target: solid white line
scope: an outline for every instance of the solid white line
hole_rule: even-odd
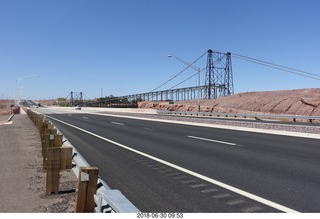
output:
[[[263,198],[247,192],[239,189],[218,181],[205,176],[195,172],[160,159],[153,156],[137,150],[131,148],[122,144],[103,137],[86,130],[73,125],[47,115],[45,116],[49,118],[59,122],[76,129],[91,135],[98,138],[115,145],[133,152],[153,160],[173,168],[193,176],[208,182],[214,184],[223,188],[241,195],[266,205],[287,213],[298,213],[298,212],[292,209],[288,208],[284,206]]]
[[[221,141],[210,139],[204,138],[193,136],[187,136],[187,137],[200,140],[208,141],[218,143],[230,145],[235,146],[242,146],[234,143],[233,143]]]
[[[113,122],[109,122],[116,125],[125,125],[123,123]]]

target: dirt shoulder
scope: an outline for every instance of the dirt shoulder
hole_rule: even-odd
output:
[[[0,124],[0,170],[1,174],[0,199],[0,213],[23,213],[32,212],[36,213],[47,212],[57,212],[69,213],[74,212],[75,196],[75,192],[77,180],[72,170],[68,171],[60,171],[60,190],[61,194],[45,195],[46,173],[42,167],[42,160],[40,136],[38,131],[27,115],[19,114],[13,117],[12,124],[8,123],[4,123]],[[1,121],[9,118],[9,116],[1,116]]]

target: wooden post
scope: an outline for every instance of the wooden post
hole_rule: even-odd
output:
[[[43,120],[44,116],[43,115],[39,115],[38,120],[38,128],[40,131],[43,123]]]
[[[98,172],[98,168],[96,167],[80,167],[79,173],[78,186],[78,191],[76,197],[76,208],[75,212],[79,213],[90,212],[94,212],[95,204],[94,199],[94,195],[96,192],[97,188]]]
[[[47,123],[43,122],[45,123],[42,123],[40,132],[42,147],[44,143],[44,139],[47,127]]]
[[[46,188],[46,194],[48,194],[55,193],[55,194],[59,193],[59,188],[60,170],[72,169],[72,147],[50,147],[46,149],[46,158],[44,162],[45,167],[43,167],[47,169]]]
[[[43,160],[43,169],[46,169],[47,168],[48,154],[48,150],[49,148],[53,148],[54,147],[54,143],[55,135],[50,134],[46,134],[45,137],[45,138],[42,150]]]
[[[53,130],[54,128],[54,126],[50,123],[48,123],[48,128],[49,130]]]
[[[62,147],[61,149],[60,166],[60,170],[72,169],[72,147]]]
[[[55,193],[55,194],[59,193],[59,180],[60,162],[61,152],[61,148],[57,147],[58,148],[51,147],[53,148],[48,148],[48,157],[47,168],[46,187],[46,194],[48,194]]]
[[[57,135],[57,129],[50,129],[50,134],[55,135]]]
[[[61,135],[57,134],[56,136],[55,134],[54,141],[54,147],[62,147],[63,135]]]
[[[62,141],[63,137],[62,135],[52,134],[46,134],[45,137],[44,143],[42,148],[43,162],[43,169],[46,169],[47,164],[46,163],[48,159],[48,149],[52,147],[62,147]],[[51,130],[48,131],[51,133],[55,133],[58,131],[55,129]]]

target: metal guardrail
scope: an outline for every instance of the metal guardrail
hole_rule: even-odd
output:
[[[119,190],[110,188],[105,181],[102,180],[99,175],[97,182],[97,190],[94,196],[95,206],[96,204],[95,211],[97,213],[138,213],[140,212]],[[58,128],[54,126],[57,131],[57,133],[63,135],[63,146],[68,146],[72,147],[73,151],[72,162],[73,160],[73,167],[72,169],[76,177],[79,179],[79,173],[80,167],[90,167],[90,165],[76,149],[68,140]],[[38,112],[32,111],[38,114]],[[44,115],[45,117],[50,118],[48,117]]]
[[[119,190],[110,188],[105,181],[101,180],[100,175],[97,182],[97,191],[94,197],[95,202],[96,206],[95,211],[97,213],[136,213],[140,212]],[[89,167],[89,164],[76,149],[67,139],[63,136],[64,145],[71,146],[73,149],[73,160],[74,164],[73,171],[79,180],[79,171],[80,167]],[[55,127],[57,129],[58,133],[63,134],[59,130]]]
[[[103,181],[99,176],[97,183],[97,191],[94,197],[95,203],[96,205],[95,212],[100,213],[136,213],[140,212],[119,190],[110,188],[105,181]],[[79,178],[79,171],[80,167],[85,167],[90,166],[77,150],[68,142],[67,144],[70,144],[74,151],[73,161],[75,164],[73,170],[77,178]],[[65,138],[64,136],[64,141],[68,141]]]
[[[289,119],[295,122],[299,119],[301,120],[305,120],[311,123],[315,120],[320,120],[320,116],[310,116],[290,115],[282,115],[262,114],[241,114],[225,113],[221,113],[213,112],[215,113],[205,112],[182,112],[174,111],[158,110],[157,113],[160,114],[178,115],[195,116],[205,116],[210,117],[214,116],[216,117],[245,118],[253,118],[257,120],[262,119],[280,119],[278,120],[285,119]]]

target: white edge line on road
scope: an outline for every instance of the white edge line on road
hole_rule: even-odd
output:
[[[187,169],[168,162],[150,155],[134,149],[119,143],[103,137],[93,133],[86,130],[73,125],[47,115],[45,116],[49,118],[81,131],[108,142],[138,154],[158,162],[171,167],[178,170],[193,176],[208,182],[214,184],[223,188],[241,195],[271,207],[287,213],[298,213],[298,212],[294,210],[273,202],[269,200],[263,198],[247,192],[231,186],[216,180],[210,178],[195,172]]]
[[[217,140],[204,138],[200,137],[192,136],[187,136],[187,137],[200,140],[212,142],[223,144],[235,146],[242,146],[234,143],[233,143],[221,141]]]

